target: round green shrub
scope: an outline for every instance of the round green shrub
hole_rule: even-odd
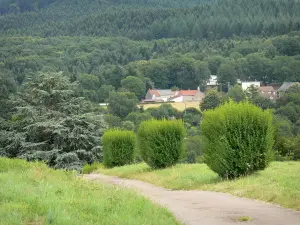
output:
[[[272,115],[270,111],[264,111],[260,108],[248,102],[235,103],[231,101],[218,108],[204,112],[203,120],[200,129],[205,141],[205,147],[204,151],[205,155],[204,160],[210,168],[222,177],[231,179],[241,176],[250,174],[256,171],[266,168],[272,157],[272,148],[274,140],[274,130],[272,122]]]
[[[131,164],[134,160],[136,143],[136,137],[134,132],[132,131],[110,130],[105,132],[102,139],[104,158],[104,165],[109,168],[117,166],[123,166],[127,164]]]
[[[185,134],[185,129],[182,120],[150,120],[142,122],[139,128],[138,133],[138,144],[140,152],[142,158],[150,167],[155,168],[165,168],[176,164],[179,160],[184,154],[185,150],[184,140]]]

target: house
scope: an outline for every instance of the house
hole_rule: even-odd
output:
[[[149,102],[153,101],[154,102],[164,102],[169,101],[170,98],[174,97],[174,92],[170,89],[149,89],[145,97],[145,98],[144,102]]]
[[[282,93],[284,93],[292,86],[296,84],[300,84],[297,82],[284,82],[277,91],[278,97],[281,97],[282,95]]]
[[[158,102],[166,102],[170,101],[175,102],[183,102],[196,101],[200,101],[204,98],[205,94],[199,90],[201,89],[199,88],[196,90],[187,90],[173,91],[169,89],[149,89],[145,97],[145,100],[143,100],[143,103]]]
[[[242,88],[244,91],[248,89],[249,87],[253,85],[254,87],[259,88],[261,86],[261,82],[253,81],[249,81],[251,82],[241,82]]]
[[[296,84],[300,84],[297,82],[284,82],[277,91],[280,92],[284,92],[292,86]]]
[[[198,101],[202,101],[202,100],[205,96],[205,94],[199,90],[201,89],[199,88],[196,90],[184,90],[176,91],[173,98],[169,99],[172,101],[177,102],[183,102]]]
[[[217,80],[217,76],[215,75],[210,75],[210,77],[207,83],[207,86],[217,86],[218,84]]]
[[[277,93],[273,86],[262,86],[258,88],[259,93],[260,91],[261,96],[262,96],[267,99],[272,100],[272,101],[277,99]]]

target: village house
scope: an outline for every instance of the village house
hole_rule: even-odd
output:
[[[205,96],[205,94],[199,90],[201,89],[199,88],[196,90],[182,90],[175,92],[175,94],[173,98],[171,98],[171,101],[178,102],[185,102],[198,101],[202,101],[202,100]]]
[[[216,89],[219,85],[217,79],[218,81],[218,77],[215,75],[210,75],[210,77],[208,81],[206,83],[206,88],[209,89]]]
[[[282,95],[282,93],[284,93],[292,86],[296,84],[300,84],[297,82],[284,82],[277,91],[278,93],[278,97],[281,97]]]
[[[259,88],[261,86],[261,82],[257,81],[251,81],[247,82],[241,82],[242,89],[245,91],[246,90],[251,86],[253,85],[254,87]]]
[[[278,96],[276,91],[273,86],[262,86],[258,88],[258,90],[261,96],[272,101],[275,101],[276,100]]]
[[[154,102],[169,102],[167,101],[174,102],[185,102],[196,101],[200,101],[204,98],[205,94],[199,90],[201,89],[199,88],[196,90],[187,90],[173,91],[170,89],[149,89],[143,101],[144,103],[149,102],[147,103]]]
[[[174,93],[176,93],[170,89],[149,89],[146,94],[144,102],[165,102],[169,101],[170,98],[174,97]]]

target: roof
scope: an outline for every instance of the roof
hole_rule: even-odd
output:
[[[273,87],[271,86],[262,86],[258,88],[260,91],[265,92],[274,92],[275,91]]]
[[[149,89],[149,93],[152,95],[154,95],[158,97],[160,96],[159,92],[155,89]]]
[[[160,96],[165,96],[174,95],[174,92],[170,89],[163,89],[161,90],[157,90],[157,92],[158,92]]]
[[[179,91],[178,95],[189,96],[193,96],[199,91],[197,90],[182,90],[180,91]]]
[[[279,93],[281,91],[285,91],[293,85],[298,83],[296,82],[284,82],[280,88],[278,89]]]

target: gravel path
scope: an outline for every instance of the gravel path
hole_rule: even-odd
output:
[[[283,208],[278,206],[257,201],[233,196],[229,194],[205,191],[173,191],[162,188],[137,180],[132,180],[98,174],[89,174],[84,176],[85,179],[99,181],[103,183],[117,185],[133,189],[163,206],[167,207],[176,217],[180,221],[187,225],[231,225],[235,224],[264,225],[300,225],[300,213],[292,210]],[[238,221],[244,217],[251,219],[243,222]]]

